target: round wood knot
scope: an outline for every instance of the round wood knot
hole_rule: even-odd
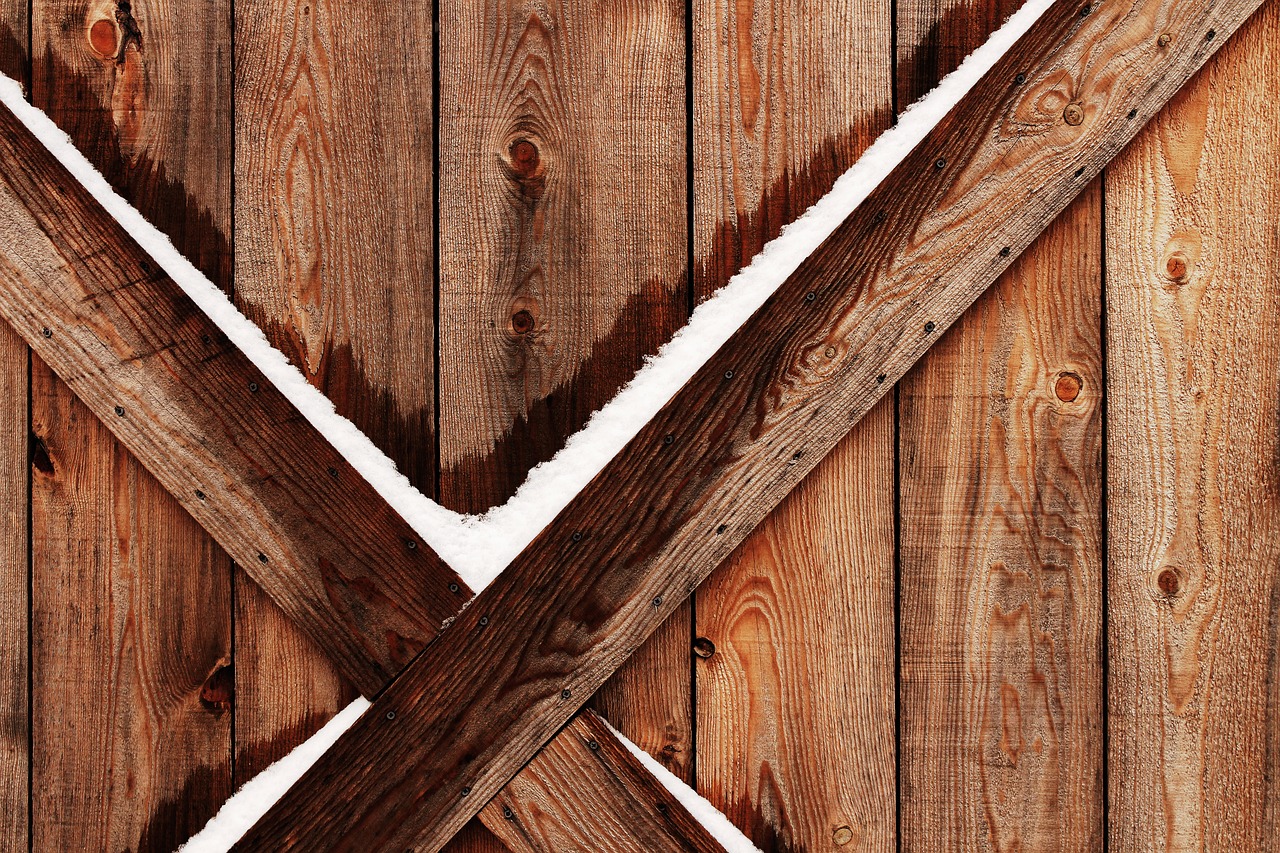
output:
[[[526,309],[520,309],[513,314],[511,318],[510,325],[512,333],[518,336],[523,336],[528,334],[533,331],[535,323],[532,313]]]
[[[844,825],[837,828],[833,833],[833,842],[838,846],[843,846],[847,845],[853,840],[854,836],[853,831],[849,825]]]
[[[530,140],[522,138],[512,142],[509,149],[510,158],[513,171],[521,178],[531,178],[537,173],[540,163],[540,156],[537,146]]]
[[[693,650],[696,656],[702,659],[707,659],[711,657],[715,654],[716,648],[714,644],[709,638],[703,637],[697,637],[693,643]]]
[[[1158,47],[1166,47],[1172,42],[1172,35],[1167,32],[1160,34],[1157,40]]]
[[[1180,253],[1173,253],[1168,259],[1166,263],[1166,271],[1170,279],[1177,282],[1182,282],[1186,281],[1188,274],[1188,266],[1186,257]]]
[[[1082,105],[1076,101],[1067,105],[1063,113],[1064,120],[1068,125],[1077,126],[1083,122],[1084,118],[1084,110]]]
[[[108,19],[101,19],[94,22],[90,27],[88,33],[88,38],[90,49],[99,59],[105,59],[114,58],[117,52],[118,42],[118,32],[116,23]]]
[[[1168,598],[1172,598],[1176,596],[1180,589],[1180,578],[1175,568],[1167,567],[1159,572],[1156,580],[1157,586],[1162,595]]]
[[[218,716],[231,709],[234,698],[234,671],[231,664],[218,665],[208,677],[200,689],[199,698],[201,705],[205,710]]]
[[[1057,379],[1055,385],[1055,393],[1058,399],[1067,403],[1075,402],[1081,392],[1083,383],[1079,375],[1071,372],[1063,372]]]

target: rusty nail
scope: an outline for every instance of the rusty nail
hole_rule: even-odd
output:
[[[1166,32],[1160,35],[1157,40],[1158,47],[1167,47],[1171,43],[1172,37],[1170,33]]]
[[[1077,126],[1083,122],[1084,116],[1084,111],[1082,106],[1077,102],[1072,102],[1065,107],[1063,113],[1064,120],[1068,125]]]

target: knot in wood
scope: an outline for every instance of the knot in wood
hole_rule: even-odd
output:
[[[103,18],[92,23],[88,30],[88,43],[91,51],[99,60],[114,59],[118,46],[118,30],[115,21]]]
[[[1078,374],[1070,372],[1063,372],[1057,379],[1055,385],[1055,393],[1058,399],[1067,403],[1074,402],[1078,397],[1082,388],[1082,381]]]
[[[1064,121],[1071,126],[1079,126],[1084,121],[1084,110],[1082,105],[1077,102],[1072,102],[1065,107],[1063,114]]]

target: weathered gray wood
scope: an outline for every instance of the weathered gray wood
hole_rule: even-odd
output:
[[[391,849],[412,845],[435,851],[568,720],[574,711],[922,354],[1257,7],[1258,0],[1191,4],[1160,0],[1090,5],[1062,0],[1052,7],[868,199],[532,544],[441,636],[244,839],[240,850]],[[1169,28],[1180,35],[1163,45],[1156,37]]]

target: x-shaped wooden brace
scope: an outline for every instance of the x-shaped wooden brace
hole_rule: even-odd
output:
[[[704,831],[678,808],[655,818],[645,810],[648,780],[632,773],[599,721],[575,715],[588,697],[698,585],[1250,15],[1262,0],[1103,0],[1058,0],[865,201],[494,583],[458,614],[468,596],[460,581],[168,278],[8,112],[0,116],[0,210],[3,214],[0,313],[230,553],[328,652],[375,704],[239,844],[242,850],[438,849],[519,772],[586,750],[576,761],[638,806],[634,836],[651,849],[718,849]],[[1064,121],[1067,104],[1082,108],[1082,121]]]

